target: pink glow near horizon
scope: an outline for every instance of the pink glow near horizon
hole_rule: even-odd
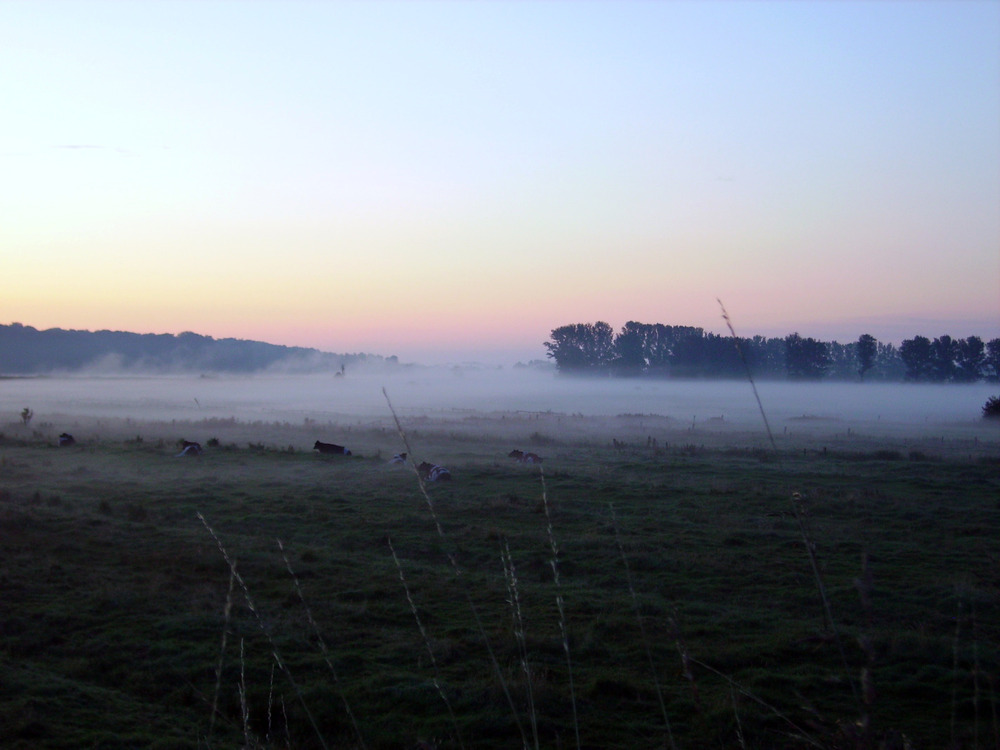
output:
[[[549,331],[563,324],[604,320],[617,329],[629,320],[725,330],[715,298],[724,301],[741,336],[800,334],[849,342],[864,332],[893,343],[915,335],[1000,337],[1000,3],[401,3],[291,3],[37,1],[0,4],[0,66],[18,73],[0,79],[4,109],[0,191],[0,320],[35,326],[205,335],[420,359],[544,358]]]

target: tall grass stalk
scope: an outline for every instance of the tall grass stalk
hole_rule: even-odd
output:
[[[814,738],[810,734],[777,708],[762,699],[742,686],[730,677],[706,663],[692,657],[692,662],[726,681],[729,685],[743,695],[749,698],[772,713],[778,718],[786,722],[796,734],[794,736],[812,746],[819,748],[826,748],[823,744]]]
[[[421,619],[405,578],[402,567],[392,543],[391,538],[387,538],[387,542],[398,571],[399,577],[411,610],[413,614],[427,650],[434,672],[433,683],[446,707],[460,747],[464,750],[464,745],[458,723],[451,704],[442,686],[439,668],[428,633]]]
[[[811,564],[817,586],[823,606],[825,625],[832,635],[840,656],[842,665],[856,703],[860,712],[864,713],[865,709],[854,679],[850,676],[851,672],[842,640],[834,620],[831,607],[822,575],[816,558],[816,545],[808,532],[806,524],[806,517],[800,493],[794,492],[792,496],[793,506],[798,527]]]
[[[218,701],[220,690],[221,680],[228,635],[235,583],[235,570],[231,570],[229,586],[224,611],[224,619],[219,658],[216,669],[216,680],[214,689],[210,721],[207,738],[210,744],[218,709]]]
[[[675,607],[673,613],[669,621],[674,630],[675,644],[681,660],[682,669],[682,673],[685,678],[690,683],[692,695],[692,700],[696,711],[701,711],[701,706],[700,695],[693,671],[691,668],[692,661],[690,655],[683,637],[676,608]]]
[[[815,554],[815,546],[806,531],[800,493],[793,493],[792,497],[794,513],[809,557],[814,575],[824,608],[825,621],[836,642],[855,702],[860,706],[858,691],[850,674],[845,652],[838,632],[834,624],[831,609]],[[742,363],[763,420],[769,440],[776,459],[780,463],[780,455],[766,413],[759,395],[753,375],[741,346],[732,321],[721,299],[717,298],[722,314]]]
[[[238,692],[240,700],[242,725],[244,734],[244,743],[246,748],[252,748],[254,744],[251,739],[251,734],[249,726],[249,711],[245,675],[245,664],[244,639],[240,638],[240,680],[238,686]]]
[[[674,740],[663,693],[647,635],[641,609],[633,583],[630,568],[621,537],[613,504],[609,504],[613,528],[617,544],[624,566],[628,589],[630,593],[640,632],[641,641],[648,660],[662,714],[669,746],[676,750],[676,745]]]
[[[216,543],[224,559],[229,566],[232,575],[240,586],[249,609],[254,616],[260,630],[267,640],[271,648],[273,658],[291,684],[302,707],[320,743],[325,750],[329,750],[327,745],[303,696],[301,691],[290,670],[281,657],[276,644],[253,601],[248,587],[236,568],[235,562],[231,557],[215,532],[201,513],[197,512],[197,516]]]
[[[461,582],[463,594],[473,616],[477,630],[487,650],[490,661],[512,713],[516,725],[522,740],[522,747],[529,748],[529,742],[508,685],[493,648],[482,623],[482,619],[469,590],[465,579],[455,557],[449,550],[449,545],[440,522],[433,502],[417,467],[418,465],[406,434],[394,409],[384,386],[382,392],[394,421],[416,476],[420,492],[424,498],[435,525],[443,550],[452,568],[456,580]]]
[[[977,635],[975,602],[973,601],[971,609],[972,624],[971,625],[973,640],[973,682],[974,692],[973,697],[974,719],[973,725],[974,731],[974,748],[979,748],[980,693],[980,675],[979,644]]]
[[[771,446],[776,456],[778,455],[778,449],[764,408],[758,392],[756,386],[749,364],[741,347],[731,319],[721,299],[717,298],[717,301],[721,309],[723,318],[730,332],[735,347],[742,363],[762,417]]]
[[[272,662],[270,673],[269,686],[267,705],[267,730],[265,736],[265,743],[270,745],[272,738],[272,714],[273,704],[275,664]]]
[[[963,605],[960,592],[957,604],[956,622],[952,645],[953,666],[952,675],[952,694],[950,720],[950,725],[951,747],[956,747],[957,698],[958,688],[959,656],[959,645],[961,633],[961,626],[963,614]]]
[[[746,744],[742,729],[742,727],[734,688],[730,683],[730,697],[733,708],[738,742],[740,747],[746,750]]]
[[[294,583],[296,592],[305,610],[308,621],[316,637],[325,662],[330,670],[335,684],[353,728],[360,747],[364,750],[366,747],[363,736],[353,711],[348,700],[338,673],[333,663],[331,655],[310,608],[305,599],[298,578],[293,569],[280,539],[275,539],[280,550],[286,567]]]
[[[539,471],[542,487],[542,498],[544,511],[546,518],[547,532],[552,556],[550,560],[556,592],[556,602],[559,615],[559,625],[563,648],[566,657],[573,721],[577,750],[581,749],[581,742],[577,709],[572,662],[566,620],[564,602],[561,590],[559,567],[559,549],[555,539],[552,521],[547,495],[544,471],[540,465]]]
[[[525,627],[521,609],[516,571],[510,551],[509,542],[505,539],[501,547],[501,563],[503,567],[508,593],[508,603],[511,609],[513,630],[520,654],[520,660],[525,679],[527,700],[529,709],[529,715],[535,749],[539,748],[537,717],[535,706],[532,683],[532,678],[528,658]]]
[[[989,693],[991,709],[994,747],[996,750],[1000,750],[1000,719],[997,712],[997,700],[994,679],[988,672],[984,675],[989,689]]]

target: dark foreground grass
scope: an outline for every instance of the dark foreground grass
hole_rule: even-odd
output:
[[[500,458],[510,446],[424,428],[413,449],[452,468],[454,482],[427,486],[435,520],[411,470],[389,468],[383,459],[401,448],[387,439],[383,457],[327,457],[265,444],[219,445],[197,459],[175,459],[170,443],[95,439],[67,450],[29,439],[0,442],[0,720],[5,748],[205,747],[408,748],[421,741],[442,749],[536,746],[599,748],[751,748],[1000,747],[996,685],[1000,664],[1000,484],[996,461],[917,456],[904,444],[851,453],[789,450],[777,461],[757,450],[657,446],[614,451],[587,441],[548,443],[544,475]],[[805,546],[812,544],[826,607]],[[233,566],[243,584],[230,588]],[[790,498],[801,495],[801,518]]]

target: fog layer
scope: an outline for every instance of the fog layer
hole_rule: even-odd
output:
[[[292,376],[0,378],[0,422],[17,421],[22,408],[32,408],[38,420],[49,420],[57,415],[125,418],[158,421],[228,418],[250,421],[377,420],[392,418],[383,389],[400,417],[513,412],[539,412],[588,416],[657,415],[683,424],[763,430],[763,421],[751,387],[747,381],[647,381],[567,378],[533,371],[484,371],[430,368],[395,374],[300,375]],[[902,426],[917,433],[945,425],[982,429],[981,406],[998,388],[990,384],[959,385],[807,383],[762,382],[756,385],[767,417],[775,430],[786,430],[788,425],[835,426],[839,423],[873,423]]]

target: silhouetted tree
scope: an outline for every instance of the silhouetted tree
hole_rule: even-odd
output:
[[[982,407],[982,417],[985,419],[996,420],[1000,420],[1000,397],[996,396],[990,396]]]
[[[14,324],[8,326],[0,325],[0,373],[30,373],[77,370],[94,364],[112,362],[124,369],[133,368],[156,371],[212,371],[253,372],[280,363],[284,367],[297,367],[303,370],[327,369],[336,366],[343,359],[349,362],[369,359],[365,354],[337,355],[299,347],[290,347],[233,339],[216,339],[192,333],[173,334],[140,334],[117,331],[86,331],[55,329],[40,331],[29,326]]]
[[[931,379],[936,382],[950,382],[954,377],[956,369],[955,362],[957,354],[957,343],[950,336],[946,335],[934,339],[931,346],[932,353],[931,372]]]
[[[856,346],[856,354],[858,365],[858,371],[859,379],[864,380],[865,374],[874,367],[878,346],[877,340],[872,336],[868,334],[864,334],[859,337]]]
[[[615,353],[613,331],[608,323],[600,322],[592,324],[573,324],[554,329],[551,333],[551,341],[544,344],[548,351],[547,355],[555,360],[557,369],[562,372],[596,372],[606,368],[613,362]]]
[[[986,352],[983,370],[985,378],[991,382],[1000,382],[1000,338],[996,338],[986,342]]]
[[[867,377],[885,381],[899,381],[904,379],[906,369],[897,347],[890,343],[878,343],[875,364]]]
[[[954,374],[952,379],[957,382],[971,383],[980,380],[983,376],[983,372],[986,359],[985,354],[985,347],[982,339],[976,336],[971,336],[957,342]]]
[[[850,343],[824,342],[793,333],[784,338],[756,337],[745,339],[709,333],[700,328],[628,321],[616,335],[606,323],[566,325],[552,331],[552,339],[544,344],[561,372],[601,372],[622,376],[743,378],[747,366],[755,377],[785,377],[795,380],[840,379],[845,380],[972,382],[982,378],[1000,381],[1000,338],[985,344],[976,336],[958,341],[946,335],[933,340],[920,336],[904,341],[899,348],[890,343],[883,344],[867,333]]]
[[[854,380],[857,376],[857,342],[852,342],[844,344],[835,341],[825,343],[829,359],[829,365],[825,374],[826,378],[845,380]]]
[[[824,343],[812,338],[803,338],[797,333],[793,333],[785,337],[786,361],[786,371],[790,379],[801,380],[817,380],[822,378],[830,364],[830,360],[827,348]]]
[[[628,321],[614,339],[614,347],[616,355],[614,359],[615,372],[620,375],[635,376],[643,374],[646,370],[648,362],[646,356],[648,348],[647,340],[650,334],[650,326],[632,321]]]
[[[753,376],[763,376],[777,378],[784,377],[786,373],[785,364],[785,344],[783,339],[775,337],[767,338],[760,336],[754,336],[750,341],[743,339],[751,353],[750,364]]]
[[[927,338],[922,336],[916,336],[912,339],[904,340],[900,345],[899,353],[905,367],[905,379],[918,382],[931,380],[933,375],[933,353],[931,341]]]

